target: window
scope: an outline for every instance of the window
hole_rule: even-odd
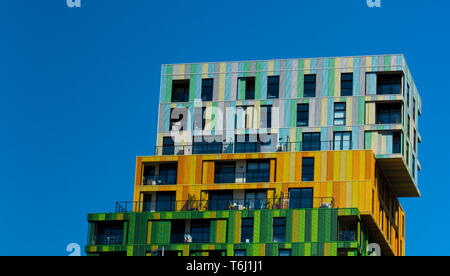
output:
[[[393,148],[392,152],[393,154],[397,154],[401,153],[401,133],[399,132],[394,132],[393,135]]]
[[[401,122],[401,104],[399,103],[381,103],[376,105],[376,123],[379,124],[400,124]]]
[[[236,120],[235,125],[237,129],[246,129],[250,127],[251,127],[250,114],[251,116],[254,110],[254,106],[237,106],[236,113]],[[243,123],[242,121],[243,119]]]
[[[280,249],[279,252],[279,256],[291,256],[291,250],[289,249]]]
[[[157,192],[156,203],[156,211],[175,211],[175,204],[176,196],[175,192],[159,192],[158,194]]]
[[[320,136],[320,132],[317,132],[313,133],[303,133],[302,148],[303,151],[320,151],[321,147]]]
[[[151,194],[146,193],[144,194],[143,195],[142,211],[144,212],[149,212],[153,209],[151,209],[152,198]]]
[[[191,232],[190,234],[192,238],[192,243],[209,243],[210,241],[210,221],[208,220],[195,220],[191,221]]]
[[[401,94],[402,76],[401,74],[377,74],[377,95],[384,95]]]
[[[407,88],[407,105],[409,108],[410,102],[410,86],[408,83]]]
[[[298,104],[297,107],[297,127],[309,126],[309,104]]]
[[[358,228],[357,223],[350,219],[344,218],[340,218],[339,221],[339,241],[356,241],[357,239],[357,230]]]
[[[411,165],[412,177],[415,182],[416,163],[416,159],[414,153],[412,156],[412,163]]]
[[[202,80],[202,84],[201,97],[202,101],[212,101],[213,97],[213,87],[214,79],[204,79]]]
[[[235,163],[233,162],[217,162],[215,165],[215,175],[214,182],[217,183],[235,183],[236,181],[235,168]]]
[[[255,77],[246,77],[244,78],[239,78],[239,81],[240,87],[244,89],[245,93],[245,99],[248,100],[254,100],[255,98]]]
[[[265,190],[256,190],[254,191],[246,192],[245,199],[245,207],[250,210],[259,209],[266,209],[267,207],[267,191]]]
[[[174,155],[175,148],[174,146],[174,142],[172,138],[173,137],[164,137],[163,140],[163,147],[162,154],[165,155]]]
[[[303,188],[301,189],[290,189],[289,192],[289,208],[292,209],[296,209],[313,208],[313,189],[309,188]]]
[[[97,229],[94,243],[97,245],[114,245],[123,244],[124,225],[123,222],[102,222],[97,224]]]
[[[210,142],[206,141],[204,136],[202,136],[202,142],[194,142],[193,145],[193,154],[215,154],[222,153],[223,145],[223,143],[219,142]],[[200,139],[201,138],[197,138],[193,140],[196,141],[196,139]]]
[[[346,103],[335,103],[334,106],[334,125],[337,126],[345,126],[346,122]]]
[[[160,166],[159,177],[157,183],[158,184],[162,185],[166,184],[176,184],[177,182],[177,164],[175,163],[172,163],[168,164],[161,164]]]
[[[315,97],[316,95],[316,76],[315,74],[311,74],[309,75],[305,75],[304,78],[304,97]]]
[[[246,255],[246,250],[235,250],[234,252],[234,256],[237,257],[245,257]]]
[[[267,94],[267,98],[270,99],[275,99],[279,97],[279,76],[269,76],[268,79]]]
[[[409,165],[409,144],[410,143],[406,142],[406,163],[408,167]]]
[[[228,210],[233,200],[233,192],[231,191],[212,191],[210,192],[209,193],[209,210]]]
[[[254,219],[252,218],[242,218],[241,225],[241,242],[244,243],[249,243],[253,242],[253,237]]]
[[[172,102],[188,102],[189,100],[189,89],[190,81],[188,80],[175,80],[173,81],[172,90]]]
[[[186,228],[186,224],[185,220],[173,220],[171,223],[171,243],[175,244],[180,243],[184,243],[185,241]]]
[[[413,99],[413,108],[412,113],[413,121],[417,120],[416,119],[416,101],[414,97]]]
[[[241,136],[236,135],[235,149],[235,153],[246,153],[259,152],[260,150],[260,144],[256,141],[257,137],[256,136],[252,136],[250,140],[250,136],[251,135],[245,134],[247,135]],[[251,140],[255,140],[253,141],[249,141]]]
[[[406,121],[407,127],[407,137],[410,138],[410,122],[411,124],[410,120],[410,116],[408,114],[407,119],[407,123]]]
[[[353,73],[342,73],[341,76],[341,96],[352,96],[353,94]]]
[[[155,171],[155,166],[152,166],[144,165],[143,174],[143,185],[152,185],[154,180],[156,180]]]
[[[265,106],[261,106],[261,120],[260,118],[261,124],[261,128],[271,128],[272,126],[272,106],[268,105],[263,105]]]
[[[417,139],[417,133],[416,129],[414,129],[413,136],[413,144],[414,152],[417,152],[417,141],[416,143]]]
[[[352,133],[350,132],[335,132],[334,135],[334,150],[351,150],[352,148]]]
[[[306,157],[302,158],[302,181],[314,181],[314,158],[310,157]]]
[[[270,180],[270,161],[266,160],[267,161],[248,161],[247,164],[247,170],[246,181],[247,183],[264,182],[269,182]]]
[[[286,218],[284,217],[278,217],[273,219],[273,241],[276,242],[285,242],[286,232]]]

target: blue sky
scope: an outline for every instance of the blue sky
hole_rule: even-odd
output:
[[[406,254],[411,255],[446,255],[450,253],[448,235],[450,220],[447,196],[450,192],[448,165],[450,151],[445,139],[450,135],[449,127],[445,125],[450,98],[448,77],[450,72],[448,1],[382,0],[382,8],[369,9],[363,0],[334,1],[330,0],[257,1],[243,0],[212,1],[82,0],[82,8],[68,8],[64,0],[3,0],[0,12],[0,206],[0,255],[66,255],[66,244],[74,242],[85,245],[87,237],[86,213],[113,212],[115,201],[132,199],[136,156],[153,154],[156,130],[158,94],[161,64],[195,62],[404,53],[423,100],[423,114],[418,121],[423,143],[419,145],[419,157],[422,167],[419,178],[422,199],[401,199],[407,215]]]

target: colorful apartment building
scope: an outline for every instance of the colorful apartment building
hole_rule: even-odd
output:
[[[157,141],[154,156],[137,157],[133,201],[116,202],[115,213],[88,214],[89,230],[88,244],[85,250],[88,255],[173,256],[364,256],[372,254],[371,248],[378,245],[382,256],[405,256],[405,214],[398,197],[420,197],[417,174],[420,169],[418,148],[421,138],[418,128],[418,117],[421,113],[421,100],[403,55],[370,56],[162,65]]]

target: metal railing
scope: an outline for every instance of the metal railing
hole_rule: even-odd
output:
[[[235,143],[214,143],[199,145],[181,145],[159,146],[155,146],[155,155],[184,155],[207,154],[225,154],[248,153],[255,153],[286,152],[324,151],[339,150],[350,150],[354,149],[352,141],[312,141],[310,142],[282,142],[274,144],[267,144],[259,142]]]
[[[276,209],[297,209],[320,208],[334,208],[334,199],[331,197],[319,197],[317,198],[310,198],[262,199],[243,199],[221,200],[200,200],[147,202],[127,201],[117,202],[115,212],[118,213],[131,213],[152,212],[175,211],[207,211],[230,210],[253,210]]]

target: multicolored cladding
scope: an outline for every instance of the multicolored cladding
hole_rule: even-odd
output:
[[[417,127],[422,103],[403,55],[325,58],[162,65],[157,145],[155,156],[137,156],[134,197],[131,203],[117,203],[116,213],[88,214],[89,228],[87,255],[170,256],[367,256],[369,245],[378,244],[383,255],[405,256],[405,213],[397,198],[421,196],[417,185],[417,172],[420,168],[417,144],[422,141]],[[254,141],[239,141],[238,137],[247,135],[270,137],[270,147],[266,142],[255,151],[247,145]],[[203,137],[212,138],[217,142],[205,152],[195,152],[197,137],[202,137],[200,146],[205,146]],[[173,113],[180,109],[186,111],[181,118]],[[211,93],[205,98],[205,89]],[[243,148],[237,150],[238,141]]]
[[[351,132],[351,149],[373,149],[378,158],[390,158],[394,153],[393,146],[394,132],[401,132],[401,157],[411,177],[410,181],[416,186],[414,191],[399,196],[419,196],[417,185],[417,172],[420,168],[418,157],[418,144],[421,140],[417,119],[421,112],[421,100],[403,55],[322,58],[212,63],[162,65],[157,147],[163,146],[163,138],[173,136],[170,130],[171,112],[174,108],[186,108],[189,112],[185,129],[179,133],[180,139],[174,144],[183,145],[191,145],[195,136],[213,136],[227,143],[234,143],[237,135],[245,134],[268,133],[274,135],[273,140],[294,143],[302,143],[303,133],[320,132],[320,141],[333,141],[335,132]],[[401,103],[401,121],[395,123],[384,124],[376,122],[376,105],[388,102]],[[378,79],[380,74],[397,73],[401,75],[401,91],[395,94],[383,95],[377,94]],[[173,102],[172,95],[173,82],[179,80],[189,80],[189,96],[187,102]],[[255,77],[254,100],[245,100],[240,83],[242,78]],[[297,127],[297,104],[305,103],[309,105],[309,119],[308,126]],[[341,76],[346,73],[353,73],[352,96],[341,96]],[[304,97],[304,75],[316,75],[315,97]],[[269,76],[279,76],[279,96],[274,99],[268,98],[268,80]],[[345,103],[345,125],[339,126],[334,123],[334,113],[335,103]],[[202,101],[202,79],[213,79],[212,101]],[[263,106],[272,106],[272,128],[262,129]],[[204,129],[195,129],[195,119],[201,107],[206,108],[204,116],[205,124]],[[243,120],[238,108],[246,106],[247,124],[243,125]]]

